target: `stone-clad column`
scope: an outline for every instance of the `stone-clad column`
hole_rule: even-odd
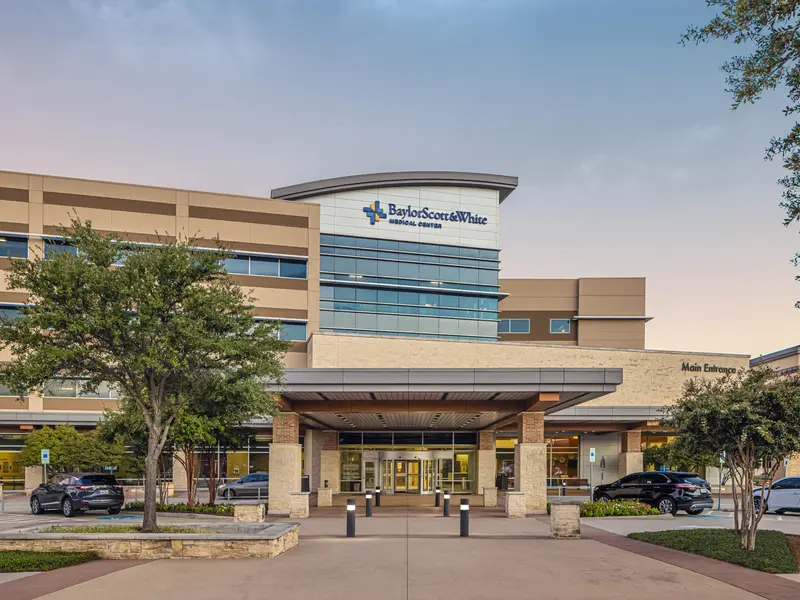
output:
[[[636,430],[621,433],[621,453],[619,454],[618,471],[618,476],[622,477],[628,474],[639,472],[644,470],[641,434],[641,430]]]
[[[518,415],[519,442],[515,447],[515,491],[524,492],[527,513],[542,513],[546,511],[547,495],[547,451],[544,436],[544,412],[525,412]]]
[[[319,487],[324,487],[326,479],[328,482],[328,486],[333,489],[332,494],[340,494],[341,466],[341,462],[340,453],[338,447],[338,432],[334,431],[324,431],[321,441],[320,474]]]
[[[269,503],[268,514],[288,515],[291,508],[291,493],[301,491],[301,484],[302,466],[301,461],[302,451],[299,442],[299,415],[291,412],[283,412],[273,418],[273,438],[270,445],[269,472],[270,477],[269,486]]]
[[[478,473],[476,491],[477,494],[483,494],[485,488],[496,488],[496,462],[495,435],[494,431],[479,431],[477,457]]]

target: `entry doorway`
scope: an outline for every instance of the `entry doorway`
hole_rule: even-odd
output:
[[[420,460],[394,460],[394,493],[421,493],[420,468]]]

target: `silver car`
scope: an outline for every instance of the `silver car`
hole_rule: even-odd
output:
[[[246,475],[237,480],[229,482],[219,486],[217,491],[219,495],[226,499],[243,498],[267,498],[269,485],[269,474],[256,472]]]

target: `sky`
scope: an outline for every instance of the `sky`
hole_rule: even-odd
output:
[[[647,348],[761,354],[800,343],[800,284],[790,260],[800,247],[797,225],[783,227],[778,180],[782,168],[762,158],[770,138],[788,131],[792,122],[781,114],[783,95],[774,92],[756,105],[733,111],[719,66],[738,49],[727,43],[682,47],[678,40],[689,25],[705,23],[714,13],[699,0],[279,0],[246,1],[174,0],[0,0],[0,169],[261,196],[278,187],[339,175],[396,170],[453,170],[518,175],[519,187],[501,206],[502,277],[558,277],[647,276]]]

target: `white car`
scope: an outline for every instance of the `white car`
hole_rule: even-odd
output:
[[[780,514],[787,512],[800,512],[800,477],[788,477],[774,481],[770,486],[767,497],[767,505],[765,511],[770,511]],[[754,491],[754,502],[756,507],[760,506],[761,500],[761,489]]]

